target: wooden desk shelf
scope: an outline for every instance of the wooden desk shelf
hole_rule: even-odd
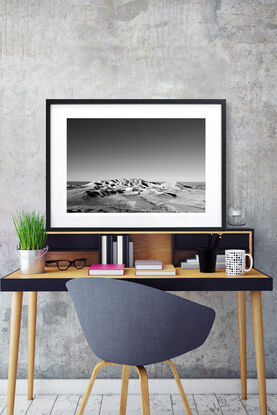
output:
[[[219,245],[219,253],[224,253],[224,249],[244,249],[254,256],[253,237],[253,229],[240,228],[242,229],[235,229],[183,231],[154,231],[145,233],[141,232],[108,232],[105,234],[128,234],[131,240],[134,244],[134,259],[156,259],[161,260],[164,264],[168,263],[172,263],[176,266],[180,266],[180,261],[188,257],[193,257],[196,253],[196,249],[200,247],[204,247],[208,245],[208,235],[211,233],[222,233],[223,235]],[[58,258],[71,259],[75,259],[78,251],[78,257],[88,257],[87,264],[98,263],[99,259],[98,255],[101,235],[94,232],[50,232],[48,238],[49,252],[47,254],[47,259],[54,259]]]

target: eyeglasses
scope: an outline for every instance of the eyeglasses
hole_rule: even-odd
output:
[[[72,265],[77,269],[81,269],[85,267],[86,266],[87,258],[77,258],[79,259],[71,260],[62,260],[64,259],[58,260],[48,260],[44,263],[46,263],[46,265],[56,264],[57,268],[62,271],[68,270],[67,269]]]

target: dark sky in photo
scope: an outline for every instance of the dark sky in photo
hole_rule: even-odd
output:
[[[67,181],[90,181],[120,178],[141,178],[156,181],[182,181],[191,182],[196,181],[205,182],[205,119],[68,119],[67,124]]]

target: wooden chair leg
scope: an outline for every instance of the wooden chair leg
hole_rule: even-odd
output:
[[[142,415],[150,415],[149,393],[148,384],[148,378],[147,373],[144,367],[142,366],[135,366],[136,369],[139,375],[140,381],[141,397]]]
[[[111,365],[115,365],[117,364],[105,361],[100,361],[95,367],[93,371],[88,385],[84,396],[80,407],[78,411],[77,415],[82,415],[84,411],[86,406],[94,383],[99,372],[103,367]]]
[[[37,292],[29,292],[28,297],[28,400],[32,400],[33,398],[34,371],[35,352],[36,330],[37,303]]]
[[[172,361],[168,360],[168,361],[163,362],[169,364],[173,374],[176,382],[182,399],[187,413],[188,415],[192,415],[192,413],[188,402],[182,385],[178,372],[175,365]]]
[[[122,375],[121,393],[120,400],[120,404],[119,415],[125,415],[126,413],[127,402],[128,392],[129,374],[130,370],[130,366],[124,365],[123,364]]]

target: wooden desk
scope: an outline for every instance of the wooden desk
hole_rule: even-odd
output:
[[[212,274],[201,273],[197,270],[183,270],[177,267],[177,275],[168,277],[140,276],[135,276],[134,269],[126,269],[124,277],[113,277],[131,281],[168,291],[236,291],[237,300],[239,344],[240,358],[241,390],[242,400],[247,398],[246,336],[246,292],[250,290],[256,360],[260,407],[260,415],[267,415],[266,386],[263,329],[262,304],[262,291],[272,291],[272,278],[254,269],[242,277],[226,277],[225,272],[220,270]],[[34,360],[35,352],[36,317],[37,305],[37,291],[66,291],[66,282],[73,278],[88,277],[86,268],[79,270],[72,268],[66,271],[59,271],[55,267],[47,268],[45,274],[29,275],[22,275],[18,270],[0,280],[0,291],[12,291],[10,342],[8,384],[7,415],[13,415],[15,394],[18,354],[22,306],[23,292],[27,290],[28,294],[28,399],[33,399]]]

